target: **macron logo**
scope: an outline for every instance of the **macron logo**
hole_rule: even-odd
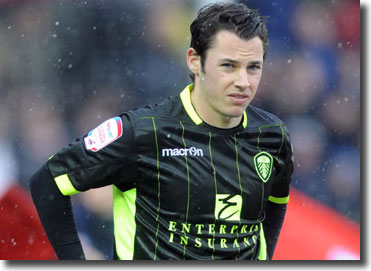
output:
[[[190,147],[192,148],[182,148],[166,149],[162,149],[162,157],[177,156],[203,156],[203,151],[202,149],[198,149],[194,147]]]

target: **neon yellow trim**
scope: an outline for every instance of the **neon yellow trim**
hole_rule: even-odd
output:
[[[285,197],[276,197],[270,196],[269,195],[268,200],[274,203],[281,204],[285,204],[289,202],[289,196]]]
[[[136,229],[135,217],[136,209],[136,188],[123,192],[113,185],[113,204],[114,226],[114,231],[116,250],[119,259],[124,260],[132,260],[134,255],[134,244]]]
[[[211,147],[212,135],[210,131],[209,134],[209,151],[210,161],[213,171],[214,183],[215,191],[215,195],[219,194],[218,193],[217,185],[216,174],[216,169],[213,163],[213,159]],[[213,246],[212,259],[213,260],[214,260],[215,246]],[[214,224],[216,224],[216,220],[217,220],[216,216],[214,214]],[[215,231],[213,231],[213,241],[215,238]],[[216,209],[216,206],[215,207]]]
[[[71,195],[73,195],[78,193],[81,191],[76,190],[72,184],[67,174],[66,174],[59,176],[54,179],[61,193],[66,196]]]
[[[248,120],[246,112],[244,110],[243,115],[243,124],[242,124],[245,129],[247,126]]]
[[[193,88],[193,84],[189,84],[180,94],[180,97],[183,105],[187,113],[194,123],[197,125],[201,124],[203,122],[195,110],[191,102],[191,98],[190,94]]]
[[[157,225],[156,236],[156,240],[155,251],[153,260],[156,260],[157,256],[158,241],[159,227],[159,221],[161,203],[160,200],[161,191],[160,187],[161,187],[160,179],[160,175],[159,156],[159,150],[157,134],[157,130],[154,117],[152,117],[152,121],[154,130],[156,147],[156,151],[157,169],[157,178],[158,196],[157,194],[158,202],[157,212],[156,221]]]
[[[258,258],[258,260],[267,260],[267,249],[265,237],[262,223],[260,221],[260,250]]]
[[[243,197],[243,192],[241,180],[240,173],[239,163],[238,156],[237,139],[235,135],[234,137],[235,150],[236,156],[236,162],[238,178],[239,182],[240,192],[241,200]],[[236,247],[238,248],[238,254],[236,254],[235,259],[237,260],[240,253],[240,247]],[[238,230],[237,232],[236,230],[236,234],[237,240],[239,237]],[[241,219],[239,219],[239,228],[241,225]]]
[[[189,169],[187,155],[184,156],[185,159],[187,176],[187,185],[188,183],[187,190],[187,207],[186,211],[185,224],[188,224],[189,209],[190,197],[190,182]],[[181,121],[180,120],[180,124],[182,128],[182,141],[184,145],[185,148],[187,148],[187,146],[184,137],[185,129]],[[184,244],[183,253],[183,257],[185,260],[186,254],[186,244]],[[188,238],[185,231],[184,234],[184,235],[187,239]]]
[[[51,160],[54,156],[53,154],[48,160]]]
[[[152,119],[153,129],[155,133],[156,150],[157,170],[157,198],[158,202],[157,211],[156,221],[157,225],[156,236],[155,255],[153,257],[154,260],[156,260],[157,256],[158,239],[158,235],[160,228],[160,224],[158,221],[160,217],[161,197],[161,192],[160,173],[160,154],[158,146],[157,131],[155,119],[153,116]]]

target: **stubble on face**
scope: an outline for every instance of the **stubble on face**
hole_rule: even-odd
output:
[[[258,36],[248,40],[242,39],[232,32],[226,31],[221,31],[216,34],[211,46],[208,50],[204,62],[204,67],[196,77],[195,84],[195,90],[191,97],[193,105],[200,116],[204,121],[213,126],[221,128],[231,128],[238,125],[240,122],[244,111],[252,100],[255,94],[260,81],[263,61],[263,45],[261,40]]]

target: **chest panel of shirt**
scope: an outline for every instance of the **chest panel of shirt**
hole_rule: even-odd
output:
[[[274,157],[271,179],[264,183],[259,177],[256,170],[253,157],[262,150],[271,153],[273,157],[278,153],[281,142],[280,128],[275,126],[273,130],[264,130],[257,128],[247,129],[243,132],[236,135],[222,135],[202,129],[186,123],[170,121],[158,118],[143,118],[138,121],[137,133],[138,159],[142,178],[142,182],[138,189],[145,193],[138,193],[138,200],[145,204],[147,209],[152,209],[153,214],[161,201],[161,217],[170,217],[186,221],[203,221],[211,223],[215,220],[214,214],[217,194],[228,195],[239,195],[242,199],[241,222],[247,222],[261,218],[263,207],[269,195],[272,181],[276,172],[277,161]]]

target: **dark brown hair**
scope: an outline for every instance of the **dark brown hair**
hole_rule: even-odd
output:
[[[259,36],[263,43],[264,54],[263,59],[265,58],[269,43],[268,38],[268,31],[266,27],[266,17],[260,16],[257,10],[251,9],[241,3],[213,3],[205,6],[200,9],[196,18],[192,23],[190,27],[191,35],[191,42],[190,46],[197,52],[201,59],[201,66],[203,70],[206,57],[206,52],[210,47],[214,37],[220,30],[225,30],[230,31],[236,34],[241,38],[247,40]],[[190,76],[193,82],[194,80],[194,75],[192,72]]]

